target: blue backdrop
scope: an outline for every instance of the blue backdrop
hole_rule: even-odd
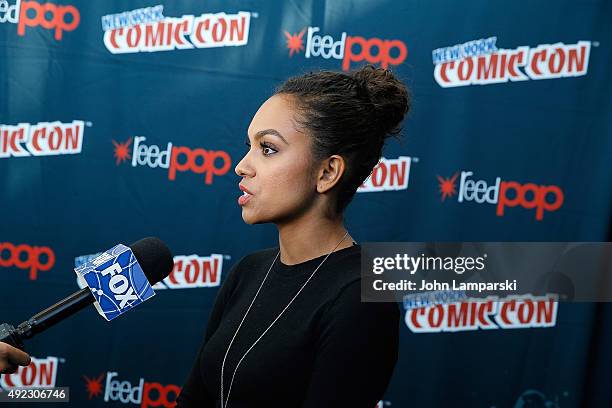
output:
[[[346,213],[346,226],[357,241],[609,241],[612,209],[612,107],[610,2],[413,1],[309,1],[301,2],[211,1],[151,2],[135,0],[98,2],[1,0],[0,7],[0,322],[18,323],[79,288],[72,269],[100,251],[150,235],[161,237],[175,253],[175,270],[149,302],[109,324],[92,307],[26,344],[35,363],[15,374],[2,376],[0,387],[48,385],[69,386],[74,406],[170,406],[192,363],[218,289],[231,265],[249,252],[279,244],[274,225],[245,225],[236,199],[240,194],[234,168],[245,152],[246,128],[260,104],[289,76],[316,69],[348,70],[369,63],[390,68],[412,89],[413,109],[405,124],[403,142],[391,141],[373,175],[361,188]],[[425,332],[416,332],[402,321],[400,360],[382,406],[405,407],[612,407],[611,374],[612,311],[609,304],[560,304],[544,327],[531,320],[517,321],[511,328],[452,325],[429,308],[405,313],[423,315]],[[503,315],[503,298],[491,317]],[[525,296],[520,303],[540,302]]]

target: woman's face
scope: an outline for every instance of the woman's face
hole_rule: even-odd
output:
[[[256,113],[248,128],[247,153],[237,165],[234,172],[243,178],[239,184],[251,194],[242,196],[237,200],[242,209],[242,218],[248,224],[270,222],[279,223],[286,222],[303,214],[311,207],[317,195],[315,174],[312,164],[310,138],[305,134],[297,130],[294,122],[295,112],[286,95],[274,95],[265,102]]]

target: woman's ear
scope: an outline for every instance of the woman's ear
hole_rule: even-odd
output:
[[[332,189],[340,180],[345,170],[345,162],[342,156],[337,155],[333,155],[323,161],[319,169],[317,179],[317,192],[324,193]]]

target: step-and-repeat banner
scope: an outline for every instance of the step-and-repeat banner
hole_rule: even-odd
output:
[[[611,2],[401,1],[154,1],[0,0],[0,322],[18,323],[78,289],[74,268],[117,243],[128,244],[144,236],[157,235],[171,247],[175,256],[173,273],[155,288],[158,296],[109,324],[91,307],[28,343],[33,365],[0,378],[2,390],[18,386],[68,386],[75,406],[120,407],[170,407],[191,366],[217,292],[231,266],[244,255],[279,243],[275,225],[245,225],[236,199],[241,194],[234,168],[246,151],[244,140],[252,115],[281,82],[291,76],[320,68],[347,71],[367,63],[392,69],[412,90],[414,106],[405,124],[402,142],[391,140],[370,179],[359,190],[345,217],[348,229],[358,241],[609,241],[612,209],[612,82],[609,74],[612,61]],[[408,307],[402,317],[400,360],[381,407],[611,407],[612,307],[601,303],[566,304],[526,295],[499,301],[485,311],[472,304],[461,317],[442,306]]]

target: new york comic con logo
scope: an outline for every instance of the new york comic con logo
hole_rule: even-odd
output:
[[[519,207],[535,211],[535,218],[538,222],[543,219],[545,212],[557,211],[562,205],[564,201],[564,194],[560,187],[553,185],[540,185],[533,183],[522,184],[515,181],[502,181],[500,177],[496,177],[493,184],[489,184],[484,180],[473,180],[473,171],[461,171],[454,174],[450,177],[437,176],[439,185],[439,191],[441,195],[441,201],[457,196],[457,203],[474,202],[478,204],[496,204],[496,215],[500,217],[505,215],[506,207]],[[456,188],[459,181],[459,189]]]
[[[38,358],[32,357],[31,363],[25,367],[19,367],[15,373],[11,374],[6,374],[0,375],[0,388],[7,391],[17,387],[34,388],[42,388],[55,387],[57,382],[57,375],[59,363],[63,363],[66,361],[62,358],[48,356],[45,358]]]
[[[163,5],[157,5],[152,7],[148,7],[102,16],[101,20],[104,33],[104,43],[108,51],[114,54],[125,53],[150,52],[199,48],[208,48],[234,46],[243,46],[248,43],[251,13],[242,11],[235,14],[217,13],[206,13],[198,16],[192,15],[184,15],[180,17],[167,17],[163,15]]]
[[[80,22],[80,14],[77,8],[71,5],[58,5],[49,2],[45,3],[41,3],[34,1],[17,0],[12,4],[7,0],[0,0],[0,23],[8,23],[17,24],[17,35],[24,36],[26,32],[26,27],[41,27],[47,30],[52,30],[54,39],[58,41],[62,40],[64,32],[74,31],[78,26]]]
[[[522,46],[512,49],[506,49],[496,48],[497,37],[489,37],[447,47],[439,48],[432,51],[432,57],[434,65],[434,78],[441,88],[474,85],[485,85],[499,83],[573,77],[587,75],[591,45],[591,41],[579,41],[574,44],[555,43],[551,44],[541,44],[535,47]]]
[[[485,299],[467,299],[462,291],[445,291],[439,292],[423,293],[417,298],[404,299],[404,307],[406,311],[404,317],[404,323],[412,333],[429,333],[508,329],[547,328],[554,327],[557,321],[558,301],[556,295],[536,296],[529,294],[499,298],[495,296],[490,296]]]
[[[40,122],[36,124],[22,123],[15,125],[0,124],[0,159],[12,157],[50,156],[81,153],[85,126],[91,126],[89,122],[86,123],[80,120],[75,120],[69,123],[63,123],[58,121],[50,122]]]
[[[383,68],[399,65],[404,62],[407,56],[407,48],[404,42],[397,39],[365,38],[361,36],[352,36],[343,31],[337,40],[330,35],[320,35],[320,27],[307,27],[296,33],[284,32],[284,37],[286,41],[286,46],[289,51],[289,57],[304,52],[305,58],[321,57],[325,59],[332,59],[342,60],[342,70],[348,71],[352,62],[366,61],[373,64],[379,64]]]
[[[357,188],[357,193],[407,190],[409,181],[411,168],[411,163],[418,163],[420,159],[407,156],[401,156],[396,159],[389,159],[382,157],[372,171],[368,178]]]

